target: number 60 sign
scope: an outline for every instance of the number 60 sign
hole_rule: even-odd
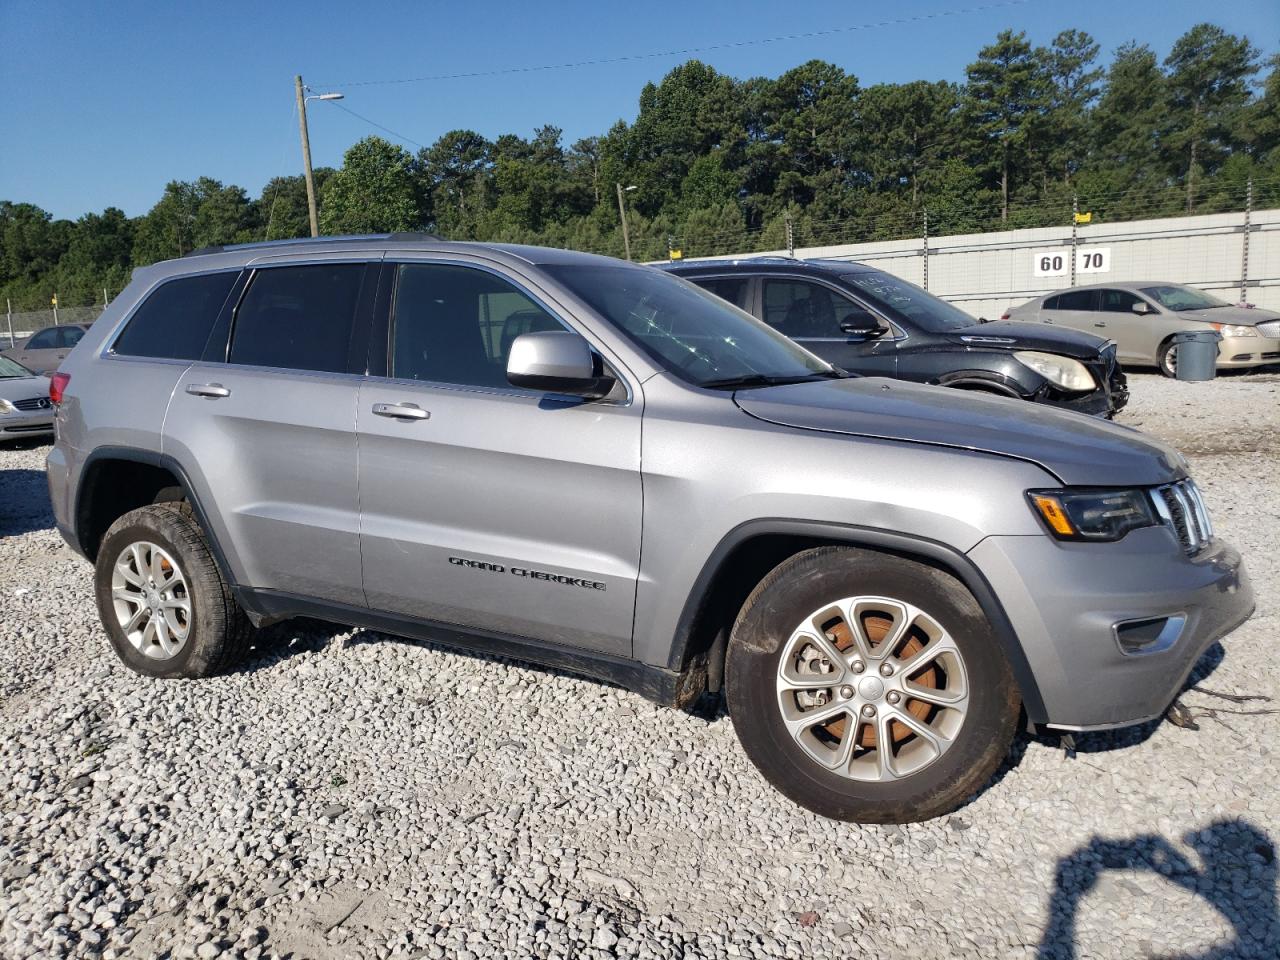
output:
[[[1033,252],[1033,275],[1037,277],[1067,276],[1070,272],[1070,251],[1065,249]],[[1076,251],[1076,273],[1104,273],[1110,271],[1110,248],[1087,248]]]

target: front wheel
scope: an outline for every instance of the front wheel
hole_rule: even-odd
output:
[[[979,605],[951,575],[905,559],[852,548],[822,547],[797,554],[772,571],[758,586],[740,612],[729,643],[726,666],[726,697],[735,728],[749,758],[773,785],[800,805],[832,819],[880,823],[924,820],[954,810],[987,782],[1008,752],[1021,706],[1012,672]]]
[[[1169,378],[1177,378],[1177,354],[1176,343],[1171,340],[1160,345],[1157,356],[1157,366],[1162,375]]]

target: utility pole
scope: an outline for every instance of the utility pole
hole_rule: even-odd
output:
[[[632,259],[627,218],[624,200],[624,189],[620,183],[616,181],[617,198],[623,235],[626,257],[629,262]],[[630,186],[625,189],[628,191],[634,190],[635,186]]]
[[[12,310],[10,298],[6,298],[7,314],[8,332],[10,343],[10,348],[15,347],[15,341],[12,323]]]
[[[785,229],[787,253],[789,258],[794,258],[794,239],[793,222],[789,208],[785,214]]]
[[[299,115],[301,140],[311,237],[319,237],[317,208],[312,168],[304,89],[301,75],[295,75],[296,96]]]
[[[55,291],[51,301],[53,313],[54,323],[55,327],[59,323],[58,316],[58,299]]]

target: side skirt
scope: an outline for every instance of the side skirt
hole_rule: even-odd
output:
[[[693,704],[706,687],[705,664],[696,664],[682,672],[605,654],[528,638],[518,638],[450,624],[422,620],[278,592],[237,586],[232,588],[236,598],[256,626],[264,626],[295,617],[307,617],[441,644],[465,654],[506,657],[621,686],[661,705],[683,709]]]

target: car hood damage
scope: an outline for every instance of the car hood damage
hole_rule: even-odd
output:
[[[878,378],[851,378],[736,391],[734,400],[743,411],[758,419],[783,426],[868,438],[935,445],[1008,457],[1034,463],[1070,485],[1137,486],[1164,484],[1185,475],[1185,461],[1173,448],[1135,430],[1108,422],[1040,405],[964,391]]]
[[[1053,327],[1045,324],[1004,320],[981,323],[955,332],[947,337],[951,342],[975,349],[1018,351],[1027,350],[1055,353],[1076,359],[1087,360],[1095,359],[1107,341],[1103,338],[1080,331]]]

